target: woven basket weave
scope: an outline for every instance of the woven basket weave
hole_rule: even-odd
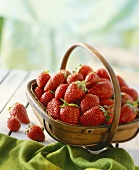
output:
[[[92,150],[99,150],[111,145],[111,143],[118,143],[127,141],[135,137],[137,134],[139,130],[139,119],[138,117],[135,121],[123,125],[119,125],[119,120],[121,108],[121,98],[119,84],[117,80],[116,76],[112,68],[102,55],[95,49],[91,46],[87,44],[81,43],[76,43],[71,46],[64,55],[60,69],[66,69],[67,62],[69,57],[71,53],[75,48],[80,47],[85,49],[91,53],[93,57],[95,57],[104,65],[106,69],[109,74],[113,87],[114,93],[114,99],[115,103],[114,108],[114,118],[111,126],[107,125],[103,126],[91,127],[82,126],[78,125],[72,125],[64,123],[58,120],[54,120],[46,111],[46,110],[39,101],[38,101],[33,92],[33,90],[37,85],[35,80],[30,81],[27,85],[27,90],[26,92],[28,100],[35,114],[48,133],[49,133],[51,137],[58,141],[71,145],[78,146],[82,146]]]

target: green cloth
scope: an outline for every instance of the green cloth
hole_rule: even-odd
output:
[[[103,151],[97,154],[92,153],[85,149],[80,147],[75,147],[63,144],[58,142],[50,144],[46,146],[40,143],[30,140],[19,140],[15,138],[2,134],[0,134],[0,170],[56,170],[139,170],[139,167],[135,167],[134,163],[131,157],[130,156],[124,149],[120,148],[114,148],[106,150]]]

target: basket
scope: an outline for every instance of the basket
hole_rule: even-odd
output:
[[[51,137],[58,141],[62,142],[69,145],[85,147],[91,150],[99,150],[109,146],[112,146],[111,143],[119,143],[124,142],[130,140],[135,137],[138,133],[139,129],[139,118],[130,123],[125,124],[121,125],[118,124],[120,115],[121,107],[121,98],[119,84],[117,80],[116,76],[112,68],[102,55],[95,49],[91,46],[87,44],[81,43],[76,43],[71,46],[64,55],[60,69],[66,69],[67,62],[70,55],[73,50],[78,47],[82,47],[88,51],[95,57],[104,65],[106,69],[109,74],[113,87],[114,93],[114,99],[115,103],[114,110],[114,117],[113,121],[111,125],[100,126],[94,127],[89,127],[77,125],[73,125],[67,124],[58,120],[53,119],[47,112],[43,105],[38,101],[33,92],[33,89],[37,86],[36,81],[37,80],[32,80],[27,84],[27,88],[26,92],[28,100],[32,108],[34,113]]]

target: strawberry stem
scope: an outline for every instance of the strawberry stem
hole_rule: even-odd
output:
[[[63,101],[63,105],[58,106],[61,108],[67,107],[66,106],[79,107],[77,104],[71,103],[70,104],[61,98],[61,101]]]
[[[86,87],[86,82],[84,81],[80,82],[82,81],[76,81],[75,83],[77,86],[79,88],[86,93],[88,89]]]

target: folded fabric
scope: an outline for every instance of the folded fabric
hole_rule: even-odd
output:
[[[19,140],[17,139],[0,133],[0,170],[139,170],[139,167],[135,167],[134,163],[131,157],[124,149],[120,148],[115,148],[104,150],[101,152],[97,154],[91,152],[84,148],[80,147],[69,146],[59,142],[53,143],[46,146],[40,143],[30,140]]]

